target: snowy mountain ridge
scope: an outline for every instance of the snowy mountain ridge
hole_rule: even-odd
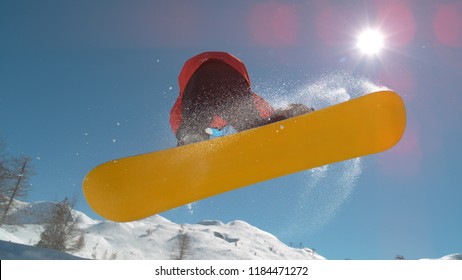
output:
[[[160,259],[164,260],[175,259],[222,259],[226,260],[237,259],[278,260],[287,259],[294,260],[298,259],[317,260],[325,258],[310,249],[306,248],[298,249],[287,246],[271,234],[263,231],[243,221],[233,221],[226,224],[220,221],[203,221],[196,224],[177,224],[157,215],[139,221],[124,223],[117,223],[109,221],[99,221],[91,219],[83,213],[78,211],[73,211],[74,217],[80,219],[79,227],[85,232],[85,245],[80,251],[73,253],[74,256],[91,259]],[[9,224],[0,227],[0,240],[26,245],[33,245],[37,243],[43,230],[43,221],[55,203],[49,202],[26,203],[18,201],[12,215],[13,220],[19,225]],[[11,257],[11,246],[3,242],[0,247],[1,251],[8,249]]]

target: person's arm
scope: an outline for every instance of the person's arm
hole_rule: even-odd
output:
[[[275,111],[274,116],[277,116],[282,117],[285,119],[290,118],[304,114],[314,111],[314,109],[303,104],[290,104],[286,106],[286,107],[278,109]]]

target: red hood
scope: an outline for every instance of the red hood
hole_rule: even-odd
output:
[[[186,61],[179,75],[178,79],[180,92],[180,96],[182,96],[185,88],[189,81],[192,76],[199,67],[209,59],[217,59],[222,61],[231,66],[243,76],[250,86],[250,79],[247,71],[243,62],[234,56],[228,53],[224,52],[204,52],[193,57]]]
[[[179,128],[182,121],[181,106],[183,94],[186,87],[189,81],[198,68],[209,59],[217,59],[222,61],[231,66],[243,76],[250,87],[251,85],[249,75],[242,61],[230,54],[225,52],[204,52],[189,59],[185,63],[178,77],[180,93],[170,113],[170,123],[173,131],[176,133]],[[255,104],[259,111],[261,118],[267,118],[273,114],[273,108],[263,99],[254,93],[252,93]],[[228,123],[219,116],[215,116],[215,117],[209,127],[221,128]]]

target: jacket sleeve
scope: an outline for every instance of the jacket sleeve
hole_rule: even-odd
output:
[[[180,126],[182,121],[181,108],[181,98],[179,97],[176,101],[170,112],[170,124],[173,131],[176,134]]]
[[[274,114],[274,109],[268,102],[258,95],[256,93],[252,93],[253,97],[253,99],[258,110],[261,118],[264,119],[266,119],[270,117]]]

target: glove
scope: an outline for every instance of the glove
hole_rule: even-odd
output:
[[[214,128],[207,128],[206,127],[205,132],[208,134],[215,137],[219,137],[223,136],[223,132],[221,130]]]

